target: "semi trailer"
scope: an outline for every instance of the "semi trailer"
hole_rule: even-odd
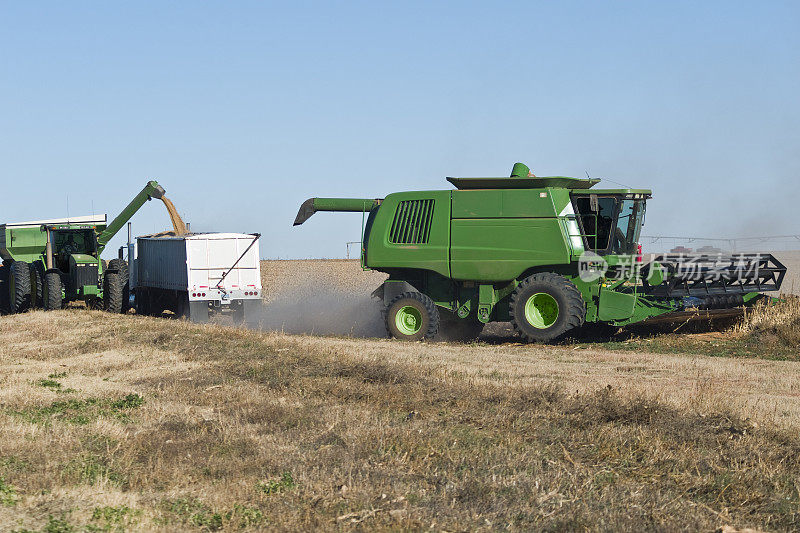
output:
[[[1,224],[0,229],[0,257],[3,261],[0,272],[0,313],[19,313],[38,308],[48,310],[59,309],[68,302],[83,301],[90,307],[101,307],[109,312],[121,313],[125,308],[124,302],[125,282],[128,276],[127,265],[122,259],[114,259],[106,263],[100,257],[106,245],[143,205],[152,198],[161,199],[166,191],[156,182],[150,181],[117,217],[108,224],[106,215]]]
[[[383,314],[388,335],[405,341],[431,338],[442,328],[449,337],[475,338],[488,321],[508,321],[526,341],[555,341],[590,322],[622,326],[692,309],[727,309],[751,305],[765,293],[779,290],[787,269],[770,254],[704,255],[665,255],[644,259],[638,242],[651,189],[599,188],[600,180],[565,177],[534,177],[523,163],[516,163],[509,178],[447,178],[455,189],[392,193],[384,198],[310,198],[301,205],[294,224],[301,225],[318,211],[365,213],[360,257],[363,268],[385,272],[389,277],[373,294],[383,300]]]
[[[197,322],[206,322],[211,314],[230,314],[236,323],[256,321],[259,315],[262,288],[260,271],[259,234],[221,233],[192,233],[185,235],[163,235],[143,236],[128,244],[130,299],[138,315],[160,316],[165,311],[170,311],[176,315]]]

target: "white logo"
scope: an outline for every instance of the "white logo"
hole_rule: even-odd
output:
[[[609,266],[606,260],[602,256],[590,251],[588,251],[581,254],[578,263],[579,278],[583,281],[589,283],[596,281],[604,277],[608,270]]]

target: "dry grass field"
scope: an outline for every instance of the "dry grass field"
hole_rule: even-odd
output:
[[[618,337],[605,342],[579,341],[557,346],[522,345],[500,334],[475,344],[435,343],[404,344],[377,338],[382,333],[354,324],[353,306],[369,304],[369,293],[382,280],[379,274],[362,272],[354,262],[264,262],[266,332],[76,309],[0,317],[0,531],[99,531],[380,530],[715,531],[724,528],[791,531],[800,529],[800,305],[795,301],[750,315],[744,323],[723,332]],[[293,334],[268,315],[281,310],[307,320],[299,327],[334,336]],[[321,322],[320,306],[337,320]]]

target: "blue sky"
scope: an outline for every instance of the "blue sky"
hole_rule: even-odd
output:
[[[68,195],[70,215],[118,212],[148,179],[159,179],[185,219],[199,230],[260,232],[262,257],[342,257],[346,241],[358,240],[362,217],[350,214],[318,214],[300,228],[290,226],[301,202],[311,196],[379,197],[398,190],[447,188],[444,176],[506,176],[515,161],[524,161],[539,175],[591,175],[632,186],[653,188],[645,233],[728,237],[800,232],[796,214],[800,194],[800,2],[114,2],[0,2],[0,179],[4,193],[0,221],[65,216]],[[170,224],[161,203],[150,203],[133,220],[137,235],[165,229]]]

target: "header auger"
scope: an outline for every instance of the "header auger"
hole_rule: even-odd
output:
[[[368,212],[362,241],[361,266],[384,272],[390,277],[373,295],[383,299],[386,327],[391,336],[408,341],[433,337],[441,328],[449,336],[476,337],[488,321],[509,321],[527,341],[554,341],[589,322],[622,326],[691,309],[727,309],[752,304],[765,291],[778,291],[787,269],[769,254],[748,254],[737,256],[659,256],[645,264],[638,242],[648,199],[653,195],[648,189],[595,189],[600,180],[565,177],[535,177],[523,163],[517,163],[508,178],[446,178],[456,189],[392,193],[383,199],[312,198],[302,204],[294,225],[302,224],[318,211]]]

